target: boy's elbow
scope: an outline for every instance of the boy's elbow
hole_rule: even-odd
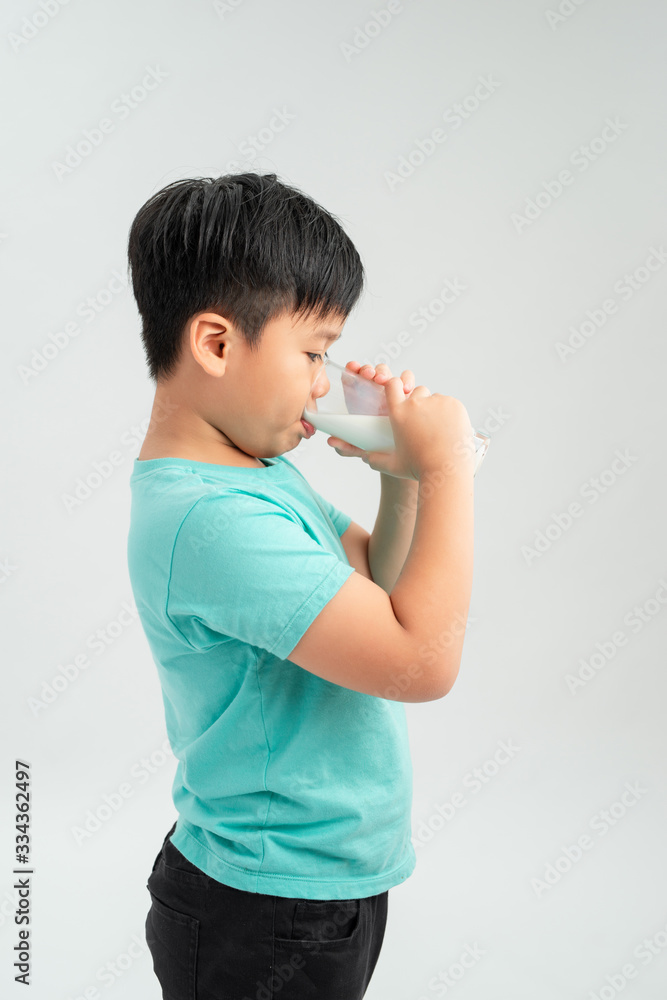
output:
[[[450,659],[439,665],[424,685],[424,697],[420,700],[429,701],[440,700],[446,696],[451,690],[458,676],[460,665],[460,660],[454,662]]]
[[[447,672],[444,677],[439,697],[442,698],[449,694],[455,683],[459,672],[459,666],[457,665],[456,669]]]
[[[408,672],[390,671],[392,683],[386,690],[384,697],[405,702],[419,703],[439,700],[445,697],[451,690],[458,676],[460,661],[453,662],[451,658],[445,662],[434,664],[427,670],[421,669],[415,670],[413,666]]]

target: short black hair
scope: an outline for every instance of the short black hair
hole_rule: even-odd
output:
[[[177,180],[157,192],[141,207],[130,228],[127,251],[132,287],[142,321],[141,335],[152,381],[171,376],[181,356],[185,325],[197,312],[215,310],[228,317],[253,350],[257,349],[266,324],[286,311],[297,316],[324,318],[334,313],[346,319],[362,292],[365,274],[359,254],[337,219],[304,193],[279,181],[276,174],[245,173]]]

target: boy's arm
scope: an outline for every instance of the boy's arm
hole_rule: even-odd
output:
[[[455,468],[451,465],[426,471],[418,484],[413,534],[405,560],[390,594],[359,572],[352,572],[307,628],[286,658],[326,680],[361,692],[397,701],[416,702],[436,700],[447,694],[456,680],[460,664],[472,586],[474,497],[471,468]],[[384,509],[394,509],[396,529],[405,531],[407,520],[401,521],[404,506],[411,510],[415,505],[389,500],[391,487],[383,487]],[[379,524],[387,525],[387,519],[378,513]],[[374,541],[381,540],[381,527]]]
[[[381,473],[381,494],[378,512],[372,534],[352,520],[341,538],[349,563],[361,574],[374,582],[389,594],[398,578],[411,544],[417,508],[418,481],[402,479]]]
[[[400,574],[408,554],[413,536],[416,517],[419,482],[415,480],[402,479],[380,472],[381,486],[381,496],[374,528],[368,539],[368,559],[373,581],[389,595]]]

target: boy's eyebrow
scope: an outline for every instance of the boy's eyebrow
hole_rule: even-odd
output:
[[[323,330],[321,331],[317,331],[311,332],[309,339],[314,340],[319,340],[323,338],[329,342],[332,342],[338,339],[342,336],[342,332],[340,333],[333,331],[327,331]]]

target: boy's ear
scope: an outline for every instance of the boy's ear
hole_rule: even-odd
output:
[[[229,356],[231,346],[235,338],[232,324],[219,314],[211,312],[198,314],[189,321],[188,328],[190,350],[195,361],[210,375],[218,377],[224,374]]]

